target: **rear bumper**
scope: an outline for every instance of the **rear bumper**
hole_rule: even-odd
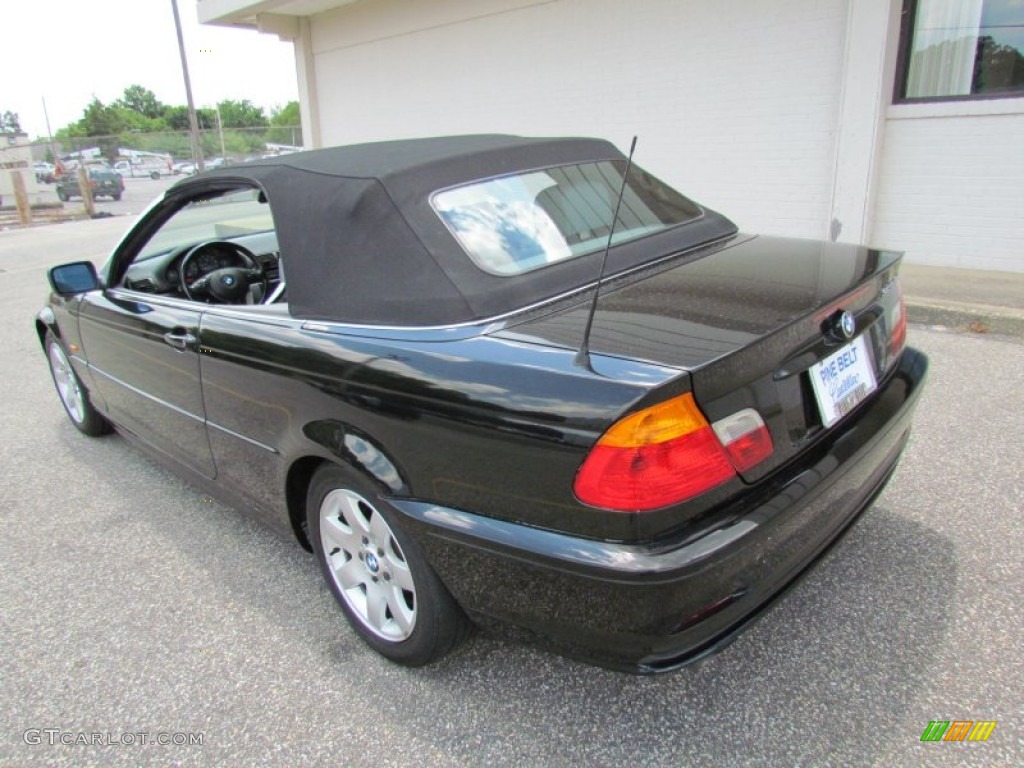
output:
[[[927,357],[908,347],[892,375],[864,406],[795,461],[781,468],[714,515],[718,523],[688,538],[629,544],[588,540],[417,502],[394,501],[410,519],[411,527],[438,573],[463,607],[480,623],[507,622],[562,653],[615,669],[645,673],[674,669],[723,647],[818,559],[878,495],[893,472],[910,433],[911,419],[928,369]]]

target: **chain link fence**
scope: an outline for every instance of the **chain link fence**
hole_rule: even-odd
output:
[[[141,152],[170,156],[174,162],[189,162],[193,160],[189,131],[152,132],[128,132],[107,136],[71,136],[33,142],[32,155],[34,160],[55,163],[61,158],[76,157],[82,152],[88,157],[113,163],[128,152]],[[302,126],[290,126],[272,126],[248,128],[210,129],[200,131],[200,146],[205,159],[224,157],[229,160],[238,161],[302,148]]]

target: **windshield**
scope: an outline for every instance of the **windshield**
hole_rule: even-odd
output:
[[[531,171],[461,186],[436,193],[430,203],[473,261],[485,271],[501,276],[516,275],[602,249],[606,245],[626,163],[622,161],[602,161]],[[701,208],[643,170],[632,167],[614,229],[613,244],[639,238],[701,217]]]
[[[175,248],[211,240],[221,240],[274,230],[274,225],[269,206],[264,202],[260,202],[260,190],[247,188],[194,201],[177,211],[143,247],[135,261],[143,260]]]

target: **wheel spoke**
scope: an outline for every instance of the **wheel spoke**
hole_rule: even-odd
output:
[[[383,634],[388,602],[386,597],[376,585],[368,585],[366,597],[367,613],[367,620],[372,627],[379,633]]]
[[[345,519],[354,531],[363,534],[369,533],[370,529],[369,522],[366,517],[366,513],[361,507],[360,503],[361,499],[353,494],[343,491],[339,491],[339,506],[343,511]]]
[[[407,635],[412,631],[415,615],[414,611],[410,611],[400,590],[394,589],[388,590],[387,604],[390,609],[391,614],[395,622],[401,630],[403,635]]]
[[[329,544],[345,551],[352,555],[357,551],[359,544],[359,538],[353,530],[347,526],[335,515],[331,515],[322,519],[321,532],[325,546],[325,550],[330,551],[326,545]]]
[[[401,589],[412,592],[416,592],[411,572],[408,567],[404,562],[397,562],[393,559],[389,559],[388,566],[388,570],[395,585]]]
[[[366,581],[366,573],[365,569],[360,561],[354,558],[350,558],[343,564],[339,567],[334,568],[334,572],[341,587],[345,589],[350,589],[359,585]]]
[[[374,512],[369,522],[369,527],[372,539],[377,546],[381,548],[390,548],[391,532],[386,522],[379,513]]]

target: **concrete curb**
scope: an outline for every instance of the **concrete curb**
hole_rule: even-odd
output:
[[[1001,334],[1024,337],[1024,311],[1010,308],[987,305],[979,305],[920,298],[907,296],[906,303],[909,322],[930,325],[942,325],[959,330],[981,333]]]

